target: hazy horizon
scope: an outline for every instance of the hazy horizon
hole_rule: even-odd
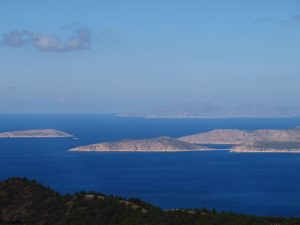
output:
[[[298,85],[300,81],[298,61],[300,30],[300,1],[293,0],[283,1],[278,0],[254,1],[170,1],[66,1],[48,0],[42,1],[30,0],[23,2],[12,0],[2,0],[0,4],[0,72],[1,76],[0,89],[0,113],[81,113],[108,113],[129,112],[154,109],[160,106],[178,105],[189,102],[207,103],[215,105],[243,105],[266,104],[272,106],[283,106],[296,105],[300,91]]]

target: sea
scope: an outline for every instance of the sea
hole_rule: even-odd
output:
[[[200,208],[215,209],[219,211],[231,211],[239,213],[260,215],[277,216],[300,217],[300,154],[284,153],[231,153],[226,148],[218,151],[186,152],[137,153],[131,152],[122,153],[108,152],[70,152],[69,149],[81,145],[125,139],[137,139],[163,136],[178,137],[211,130],[225,128],[234,128],[250,130],[257,129],[286,129],[300,125],[300,118],[246,119],[156,119],[121,117],[110,115],[83,114],[79,115],[49,115],[29,114],[23,115],[0,115],[0,132],[20,130],[53,128],[74,134],[77,138],[60,138],[46,139],[28,138],[12,139],[0,138],[0,180],[18,176],[37,180],[41,183],[63,194],[84,191],[93,191],[125,197],[133,197],[141,199],[165,209]]]

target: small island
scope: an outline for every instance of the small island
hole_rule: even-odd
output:
[[[188,143],[174,138],[166,137],[160,137],[158,138],[153,138],[137,140],[124,140],[112,142],[102,142],[102,143],[76,147],[77,148],[70,149],[70,151],[85,152],[95,151],[104,152],[171,152],[186,151],[190,151],[211,150],[211,148],[197,144]]]
[[[38,129],[36,130],[30,130],[16,131],[6,132],[0,133],[0,138],[60,138],[73,137],[73,135],[59,130],[51,129]]]

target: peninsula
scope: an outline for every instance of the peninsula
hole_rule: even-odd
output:
[[[72,137],[74,136],[70,134],[59,130],[51,129],[38,129],[36,130],[30,130],[16,131],[6,132],[0,133],[0,138],[59,138],[68,137]]]
[[[112,142],[103,142],[98,144],[94,144],[85,146],[80,146],[72,149],[69,151],[83,151],[85,152],[96,151],[107,152],[105,151],[126,152],[169,152],[188,151],[211,150],[211,148],[197,144],[190,143],[173,138],[167,137],[161,137],[157,138],[153,138],[137,140],[124,140]]]

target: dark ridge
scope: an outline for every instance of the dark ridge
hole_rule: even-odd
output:
[[[189,209],[163,210],[137,199],[125,199],[117,197],[105,195],[101,193],[91,192],[90,193],[82,192],[71,195],[62,195],[48,188],[43,186],[35,181],[24,178],[13,178],[0,182],[0,224],[3,225],[67,225],[164,225],[272,225],[295,225],[300,224],[300,219],[292,218],[284,218],[262,217],[243,215],[233,213],[217,212],[213,210],[199,209]]]

